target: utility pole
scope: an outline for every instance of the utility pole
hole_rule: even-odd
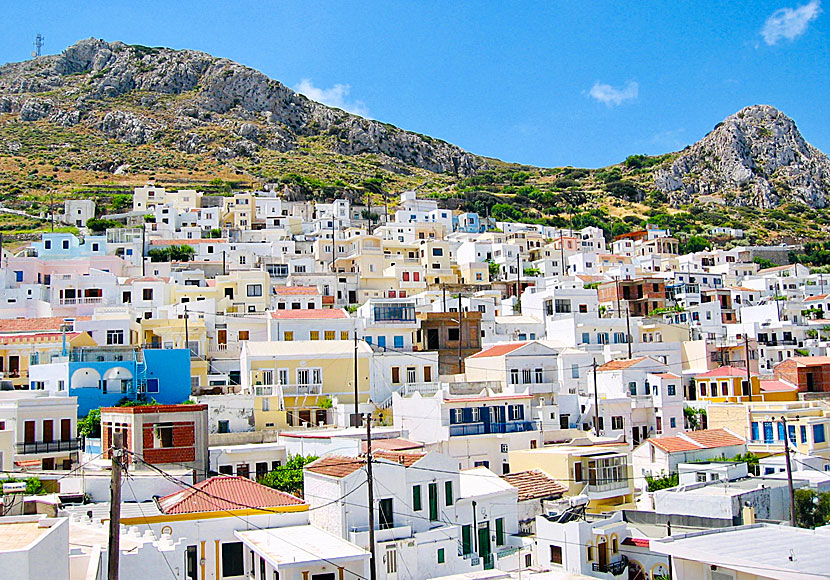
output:
[[[595,433],[598,438],[600,434],[599,421],[598,395],[597,384],[597,366],[596,359],[593,359],[592,367],[593,367],[594,398],[594,417]]]
[[[752,402],[752,387],[751,378],[749,348],[748,335],[745,330],[744,333],[745,359],[746,361],[746,372],[747,382],[749,397],[749,402]]]
[[[447,312],[447,308],[446,287],[446,283],[442,283],[443,304],[443,312]]]
[[[789,499],[791,515],[790,520],[792,526],[796,528],[796,516],[793,484],[790,458],[789,433],[786,418],[786,416],[782,416],[781,419],[783,423],[785,437],[784,441],[785,447],[785,454],[787,478],[788,483]]]
[[[627,304],[626,311],[626,317],[627,337],[628,351],[628,355],[629,361],[632,357],[632,341],[630,323],[630,309]]]
[[[462,305],[462,295],[459,290],[458,297],[458,320],[459,324],[458,347],[458,373],[461,374],[462,370],[462,334],[463,330]]]
[[[223,276],[226,275],[226,250],[222,250],[222,272]]]
[[[376,580],[376,557],[374,526],[374,496],[373,483],[372,460],[372,448],[371,429],[372,417],[371,413],[366,413],[367,451],[367,459],[368,507],[369,535],[370,553],[370,580]]]
[[[563,230],[560,229],[560,265],[561,275],[564,276],[565,274],[564,251]]]
[[[616,275],[615,278],[615,291],[617,310],[617,315],[618,319],[620,316],[620,312],[621,308],[620,303],[620,296],[619,291],[620,293],[619,284],[619,279]]]
[[[142,229],[142,243],[141,241],[142,247],[141,256],[142,276],[146,275],[145,257],[146,247],[146,222],[144,222]]]
[[[122,475],[123,441],[123,431],[113,431],[113,438],[111,456],[112,461],[111,474],[111,487],[109,532],[108,545],[108,580],[119,580],[120,532],[121,483]]]
[[[519,301],[521,290],[521,256],[520,251],[521,253],[521,247],[517,252],[517,269],[516,292],[516,305],[519,306]]]
[[[355,330],[354,341],[354,356],[353,369],[354,377],[353,375],[354,391],[354,416],[353,420],[354,426],[359,426],[359,422],[360,418],[359,414],[358,397],[358,340],[357,333]]]
[[[188,316],[188,311],[186,303],[184,309],[184,317],[185,339],[185,347],[188,351],[190,357],[189,337]]]
[[[781,312],[779,296],[780,292],[780,287],[778,282],[776,280],[775,293],[775,299],[777,316],[779,323],[781,320]]]
[[[49,189],[50,201],[50,210],[51,228],[51,232],[54,232],[54,215],[53,196],[53,192],[51,188]],[[39,57],[39,52],[40,48],[38,48],[38,55]]]
[[[3,267],[3,235],[1,231],[0,233],[0,269],[4,268]]]

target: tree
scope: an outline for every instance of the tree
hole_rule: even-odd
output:
[[[681,254],[685,254],[699,252],[707,250],[710,245],[709,241],[704,237],[696,235],[691,235],[681,244],[680,251]]]
[[[259,483],[268,487],[299,496],[303,493],[303,467],[319,458],[315,456],[294,455],[289,457],[284,466],[280,466],[258,479]]]
[[[87,220],[87,226],[92,232],[97,233],[101,233],[105,232],[109,228],[114,228],[121,227],[121,225],[118,221],[110,219],[99,219],[94,218]]]
[[[649,492],[676,487],[679,483],[679,475],[675,473],[676,474],[662,474],[659,476],[646,475],[645,478],[647,482]]]
[[[101,435],[101,418],[100,409],[91,409],[86,417],[79,419],[77,423],[78,433],[84,437],[99,438]]]
[[[192,260],[195,254],[195,249],[188,245],[182,245],[180,246],[174,245],[161,248],[154,248],[149,250],[148,254],[153,262],[167,262],[171,261],[186,262]]]
[[[488,266],[490,281],[494,281],[498,279],[500,272],[500,266],[496,263],[488,260]]]
[[[701,419],[706,413],[705,409],[698,409],[686,406],[688,407],[684,407],[684,415],[687,428],[693,430],[698,430],[701,425]]]
[[[541,275],[541,271],[537,268],[535,267],[526,267],[523,272],[524,276],[529,277],[537,277]]]
[[[795,498],[796,526],[811,529],[830,523],[830,492],[819,492],[812,489],[807,488],[795,490]]]

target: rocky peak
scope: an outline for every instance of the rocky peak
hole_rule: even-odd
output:
[[[484,160],[453,145],[335,109],[310,100],[260,72],[234,62],[196,51],[146,47],[90,38],[67,48],[63,53],[0,66],[0,113],[17,113],[22,122],[45,120],[65,126],[83,124],[116,140],[134,144],[150,143],[162,139],[189,153],[210,153],[222,160],[242,155],[254,157],[261,148],[283,151],[294,149],[300,136],[324,136],[334,152],[349,155],[370,153],[439,173],[449,172],[463,176],[472,174],[487,164]]]
[[[686,149],[666,168],[659,169],[655,174],[655,187],[669,194],[675,203],[690,203],[697,195],[715,195],[735,204],[771,207],[787,199],[800,200],[813,207],[825,207],[830,189],[830,161],[826,155],[805,141],[792,119],[772,106],[766,105],[755,105],[743,109],[727,118],[701,140]]]

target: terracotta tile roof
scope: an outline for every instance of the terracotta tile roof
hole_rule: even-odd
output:
[[[61,326],[64,323],[65,317],[45,317],[41,318],[7,319],[0,320],[0,332],[8,333],[15,332],[59,331]],[[74,321],[86,321],[91,320],[91,316],[83,316],[79,317],[74,317]]]
[[[795,361],[798,365],[803,366],[807,366],[826,365],[830,364],[830,356],[810,356],[806,357],[791,357],[791,360]]]
[[[558,499],[565,493],[566,489],[542,471],[538,469],[513,473],[502,476],[505,481],[519,490],[518,495],[518,501],[524,501],[535,499]]]
[[[675,436],[651,438],[647,439],[650,443],[668,453],[691,451],[706,449],[713,449],[744,444],[745,440],[724,429],[721,428],[686,432]]]
[[[678,379],[682,378],[680,376],[673,373],[657,373],[654,375],[662,379]]]
[[[390,438],[386,439],[373,439],[372,444],[373,452],[380,451],[386,451],[390,452],[401,451],[409,451],[419,449],[423,449],[424,444],[422,443],[402,438]],[[363,452],[365,453],[367,449],[367,445],[364,440],[362,447]]]
[[[413,465],[428,454],[426,452],[408,451],[388,451],[380,450],[376,452],[373,450],[372,457],[383,459],[401,464],[405,467],[409,467]]]
[[[127,284],[132,284],[136,282],[160,282],[169,283],[170,279],[169,277],[158,277],[147,276],[143,277],[139,277],[129,278],[124,282]]]
[[[598,371],[606,371],[623,370],[631,367],[642,361],[647,359],[649,357],[638,357],[638,358],[614,360],[608,362],[602,365],[597,368]]]
[[[166,514],[178,514],[259,508],[271,508],[287,506],[304,505],[303,501],[287,493],[270,488],[243,477],[235,476],[220,476],[210,478],[197,484],[192,487],[158,499],[159,508]]]
[[[362,458],[338,456],[325,456],[305,466],[305,469],[314,473],[339,478],[345,477],[362,468],[365,462]]]
[[[782,265],[784,266],[779,266],[762,269],[758,271],[758,274],[762,274],[776,272],[785,270],[790,268],[794,266],[795,265]]]
[[[624,539],[621,543],[625,545],[629,545],[648,548],[650,545],[650,539],[629,537]]]
[[[316,286],[274,286],[274,294],[277,296],[295,296],[299,295],[308,296],[316,296],[321,293]]]
[[[518,349],[528,344],[527,342],[516,342],[518,343],[513,343],[494,346],[479,352],[468,358],[475,358],[496,357],[505,355]]]
[[[762,392],[783,392],[796,391],[799,387],[779,380],[760,380],[760,388]]]
[[[731,286],[727,289],[745,292],[759,292],[760,294],[760,290],[745,287],[739,286]]]
[[[344,319],[349,318],[348,314],[342,309],[287,309],[272,311],[270,314],[273,319],[285,320],[290,319]]]
[[[699,374],[695,375],[694,379],[705,378],[741,377],[746,378],[746,370],[730,366],[724,366]]]
[[[814,301],[826,299],[829,296],[826,294],[822,294],[814,296],[808,297],[807,297],[804,302],[810,301]]]

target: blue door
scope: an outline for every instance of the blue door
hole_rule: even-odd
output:
[[[764,422],[764,443],[773,443],[773,426],[772,422]]]

